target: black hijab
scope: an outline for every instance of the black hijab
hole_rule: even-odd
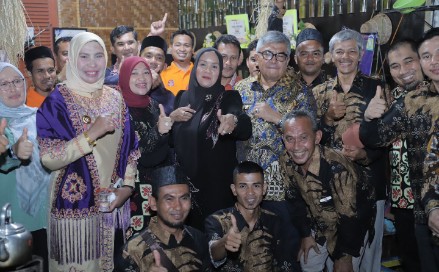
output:
[[[223,60],[221,55],[216,49],[212,48],[205,48],[199,51],[198,51],[193,68],[190,75],[189,86],[187,91],[189,99],[189,102],[192,108],[198,111],[198,108],[205,106],[206,102],[215,100],[221,93],[225,91],[224,87],[221,84],[221,78],[223,67]],[[196,77],[196,71],[199,64],[200,59],[203,54],[208,52],[214,52],[217,56],[219,60],[220,70],[218,78],[214,85],[208,88],[200,86]],[[211,95],[212,99],[205,99]]]
[[[174,124],[173,133],[175,149],[179,163],[184,169],[186,173],[189,177],[195,177],[197,173],[199,136],[208,139],[212,139],[212,149],[218,139],[218,131],[219,122],[217,118],[217,110],[219,109],[223,93],[225,92],[224,86],[221,85],[221,78],[223,66],[223,62],[221,54],[215,48],[206,48],[198,51],[195,61],[194,66],[191,72],[188,90],[181,93],[179,100],[177,97],[175,108],[189,105],[197,111],[190,120],[186,122],[178,122]],[[214,52],[218,57],[220,69],[218,77],[214,85],[208,88],[200,86],[196,77],[196,72],[201,56],[210,51]]]

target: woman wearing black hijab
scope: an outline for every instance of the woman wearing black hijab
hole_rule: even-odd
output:
[[[175,98],[174,108],[189,107],[195,111],[190,112],[182,109],[180,113],[175,113],[191,119],[186,121],[174,123],[173,132],[174,145],[178,162],[191,180],[192,186],[192,207],[187,224],[203,230],[204,228],[204,219],[215,211],[232,206],[235,202],[230,187],[233,181],[233,170],[238,162],[236,156],[236,140],[247,140],[251,135],[252,131],[250,118],[242,111],[242,102],[238,91],[226,91],[221,84],[221,77],[223,65],[222,57],[216,49],[206,48],[198,52],[190,78],[188,91],[180,91]]]

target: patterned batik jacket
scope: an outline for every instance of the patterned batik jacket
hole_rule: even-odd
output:
[[[161,248],[162,248],[169,259],[180,272],[199,271],[210,271],[210,265],[208,253],[208,244],[205,235],[198,230],[189,226],[184,226],[183,234],[183,238],[179,243],[176,239],[175,236],[160,228],[157,222],[157,217],[152,217],[148,228],[138,234],[128,241],[125,245],[121,256],[116,256],[115,266],[117,266],[116,271],[133,272],[150,271],[150,268],[155,262],[153,254],[147,241],[148,239],[145,233],[149,232]]]
[[[404,97],[399,98],[381,118],[373,120],[369,122],[363,121],[360,127],[360,137],[362,142],[367,146],[373,147],[389,145],[399,138],[407,140],[408,156],[411,186],[413,193],[415,222],[419,224],[427,224],[427,213],[433,208],[439,207],[439,195],[435,193],[436,183],[430,179],[424,179],[423,172],[423,168],[427,153],[427,146],[434,133],[434,127],[438,125],[439,107],[439,94],[434,85],[425,82],[418,86],[416,90],[410,92]]]
[[[405,140],[398,139],[392,143],[389,153],[390,163],[390,169],[391,173],[390,178],[390,184],[391,204],[392,208],[409,209],[413,209],[414,203],[413,193],[411,188],[409,174],[409,165],[407,151],[407,141]],[[388,100],[393,104],[397,99],[406,95],[407,91],[399,86],[391,90]]]
[[[430,211],[433,209],[437,209],[439,205],[438,197],[439,193],[439,136],[439,125],[436,121],[435,128],[433,134],[428,142],[427,149],[427,153],[424,165],[424,171],[425,183],[430,185],[428,186],[424,186],[424,190],[420,193],[423,197],[423,203],[426,207],[425,210]],[[438,244],[438,240],[435,240],[436,244]]]
[[[285,195],[282,175],[279,166],[279,158],[284,149],[280,128],[273,123],[264,121],[262,118],[256,118],[253,113],[256,103],[265,102],[274,110],[283,115],[294,109],[307,109],[311,112],[314,107],[312,93],[302,88],[293,69],[288,68],[286,74],[273,86],[265,91],[260,82],[260,78],[250,77],[240,81],[235,86],[235,90],[239,91],[244,105],[244,109],[251,119],[253,132],[252,136],[248,141],[239,143],[238,161],[249,160],[258,163],[264,170],[265,181],[268,186],[267,193],[264,199],[269,200],[280,201],[285,199]]]
[[[375,210],[374,188],[365,179],[366,172],[360,167],[333,149],[317,145],[312,156],[312,161],[306,173],[302,175],[302,170],[292,161],[286,151],[282,157],[281,165],[288,178],[287,198],[295,208],[296,214],[295,224],[301,234],[302,238],[311,236],[311,229],[315,232],[315,240],[322,246],[326,241],[329,254],[337,260],[347,254],[358,258],[367,231],[369,231],[369,239],[373,239],[373,229]]]
[[[280,231],[280,220],[275,214],[260,208],[259,218],[251,231],[246,221],[236,207],[232,207],[226,209],[220,210],[206,218],[205,225],[205,230],[209,240],[209,245],[223,237],[228,232],[232,225],[231,218],[232,213],[236,219],[238,229],[242,236],[242,242],[238,252],[228,252],[227,258],[219,261],[215,261],[211,258],[212,262],[217,269],[216,271],[238,272],[251,271],[292,271],[292,265],[285,260],[290,259],[288,256],[284,257],[288,252],[282,250],[279,239]]]
[[[323,83],[330,78],[329,78],[324,70],[321,70],[321,71],[318,76],[314,79],[312,83],[308,85],[306,81],[304,80],[301,71],[297,72],[297,77],[298,77],[303,88],[305,88],[305,87],[311,90],[315,87]]]
[[[378,80],[364,75],[358,72],[349,91],[345,93],[338,81],[337,76],[316,87],[312,90],[317,104],[317,119],[319,123],[319,128],[322,130],[323,134],[320,144],[341,151],[343,147],[342,135],[348,128],[356,123],[361,123],[366,108],[371,99],[375,96],[377,87],[382,83]],[[388,162],[388,150],[385,148],[365,148],[366,158],[355,162],[365,167],[368,172],[369,182],[374,183],[377,200],[382,200],[387,199],[386,195],[389,175],[387,166]],[[346,106],[346,113],[344,117],[334,122],[333,126],[326,125],[324,121],[324,116],[328,110],[331,99],[332,99],[333,91],[337,91],[337,101],[343,101]]]

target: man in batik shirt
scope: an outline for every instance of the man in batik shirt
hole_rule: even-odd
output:
[[[282,250],[279,242],[280,232],[280,221],[277,215],[259,207],[267,188],[264,179],[263,170],[257,163],[246,161],[239,164],[235,169],[233,173],[234,181],[231,187],[233,193],[237,199],[235,206],[215,212],[206,219],[205,230],[210,240],[209,244],[210,254],[212,262],[218,271],[232,271],[236,272],[245,271],[292,271],[291,264],[282,262],[289,253],[289,252]]]
[[[294,59],[299,68],[298,77],[303,87],[311,90],[316,86],[323,83],[327,80],[325,71],[322,68],[324,61],[324,53],[323,38],[321,34],[318,30],[311,28],[306,28],[299,33],[297,37]]]
[[[280,131],[281,120],[283,115],[295,108],[312,108],[313,99],[311,93],[304,93],[293,69],[288,68],[291,50],[290,41],[284,34],[276,31],[269,31],[258,40],[256,58],[260,72],[259,78],[249,77],[237,83],[234,88],[240,92],[246,112],[251,117],[253,133],[251,138],[238,148],[238,159],[254,161],[264,169],[265,182],[267,183],[267,192],[262,207],[279,215],[282,219],[284,228],[282,242],[290,243],[291,262],[295,262],[295,255],[299,247],[299,239],[297,231],[293,228],[290,213],[291,208],[285,200],[284,179],[279,166],[279,158],[284,149]]]
[[[209,267],[208,244],[204,234],[198,230],[184,224],[191,207],[191,200],[188,181],[186,177],[177,166],[168,166],[155,169],[151,174],[152,186],[152,196],[150,200],[150,208],[157,213],[157,216],[152,218],[147,229],[141,232],[128,241],[125,245],[122,253],[116,256],[116,271],[175,271],[208,271]]]
[[[399,252],[404,270],[409,271],[421,271],[417,244],[415,235],[413,210],[414,204],[414,199],[410,184],[409,171],[409,164],[407,156],[407,144],[406,140],[397,139],[391,146],[390,155],[390,166],[391,174],[390,178],[391,208],[391,214],[393,215]],[[417,45],[415,41],[407,39],[393,43],[387,53],[387,59],[389,66],[391,75],[394,81],[398,86],[391,91],[388,95],[388,101],[392,103],[397,99],[404,96],[410,91],[414,90],[424,79],[417,50]]]
[[[359,140],[358,133],[358,128],[363,118],[364,111],[368,103],[374,96],[381,83],[379,80],[363,75],[358,69],[363,50],[363,38],[361,34],[351,29],[345,29],[335,34],[330,40],[329,47],[333,62],[337,69],[337,74],[335,78],[329,80],[313,89],[313,93],[317,104],[317,119],[320,123],[319,127],[323,133],[321,144],[339,151],[366,170],[368,181],[375,186],[377,205],[377,212],[375,226],[375,236],[370,245],[367,246],[362,267],[365,271],[379,271],[381,267],[382,239],[383,235],[384,207],[386,197],[386,188],[388,183],[387,152],[385,148],[377,149],[365,148]]]
[[[287,198],[294,204],[298,211],[295,223],[300,231],[302,238],[302,244],[299,256],[303,271],[323,271],[326,263],[327,271],[360,271],[360,264],[362,260],[363,249],[367,231],[373,229],[375,209],[374,188],[364,177],[366,173],[362,168],[338,152],[333,149],[319,145],[322,133],[317,127],[317,123],[309,111],[291,111],[284,117],[283,132],[283,139],[286,151],[281,160],[281,165],[288,178]]]
[[[413,192],[414,201],[415,230],[421,262],[422,271],[439,271],[439,247],[432,242],[432,235],[439,235],[439,194],[435,193],[436,183],[430,179],[424,179],[423,170],[425,160],[427,153],[427,145],[434,132],[434,127],[438,125],[439,107],[439,74],[437,70],[439,66],[439,60],[437,55],[439,50],[439,28],[433,28],[427,32],[418,44],[418,50],[422,71],[432,82],[420,84],[416,89],[399,98],[386,112],[385,101],[378,95],[373,98],[365,112],[363,121],[360,128],[360,139],[367,146],[374,147],[388,145],[399,138],[405,139],[407,143],[411,188]]]

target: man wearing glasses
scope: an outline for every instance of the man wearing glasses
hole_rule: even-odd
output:
[[[238,146],[240,159],[256,162],[264,169],[267,185],[267,193],[262,204],[263,208],[274,212],[282,218],[283,232],[284,236],[280,241],[289,243],[288,247],[291,253],[289,260],[283,260],[292,271],[298,270],[298,264],[296,258],[299,246],[299,239],[297,230],[293,226],[292,219],[290,215],[290,208],[285,198],[285,192],[284,183],[279,164],[279,159],[284,150],[280,128],[282,124],[282,116],[294,109],[311,109],[310,100],[311,93],[302,93],[301,86],[293,69],[288,67],[291,51],[290,41],[283,33],[275,31],[269,31],[260,38],[256,47],[256,53],[255,57],[260,71],[260,76],[247,78],[235,84],[235,89],[240,92],[246,112],[251,118],[253,130],[253,136],[247,141]]]

